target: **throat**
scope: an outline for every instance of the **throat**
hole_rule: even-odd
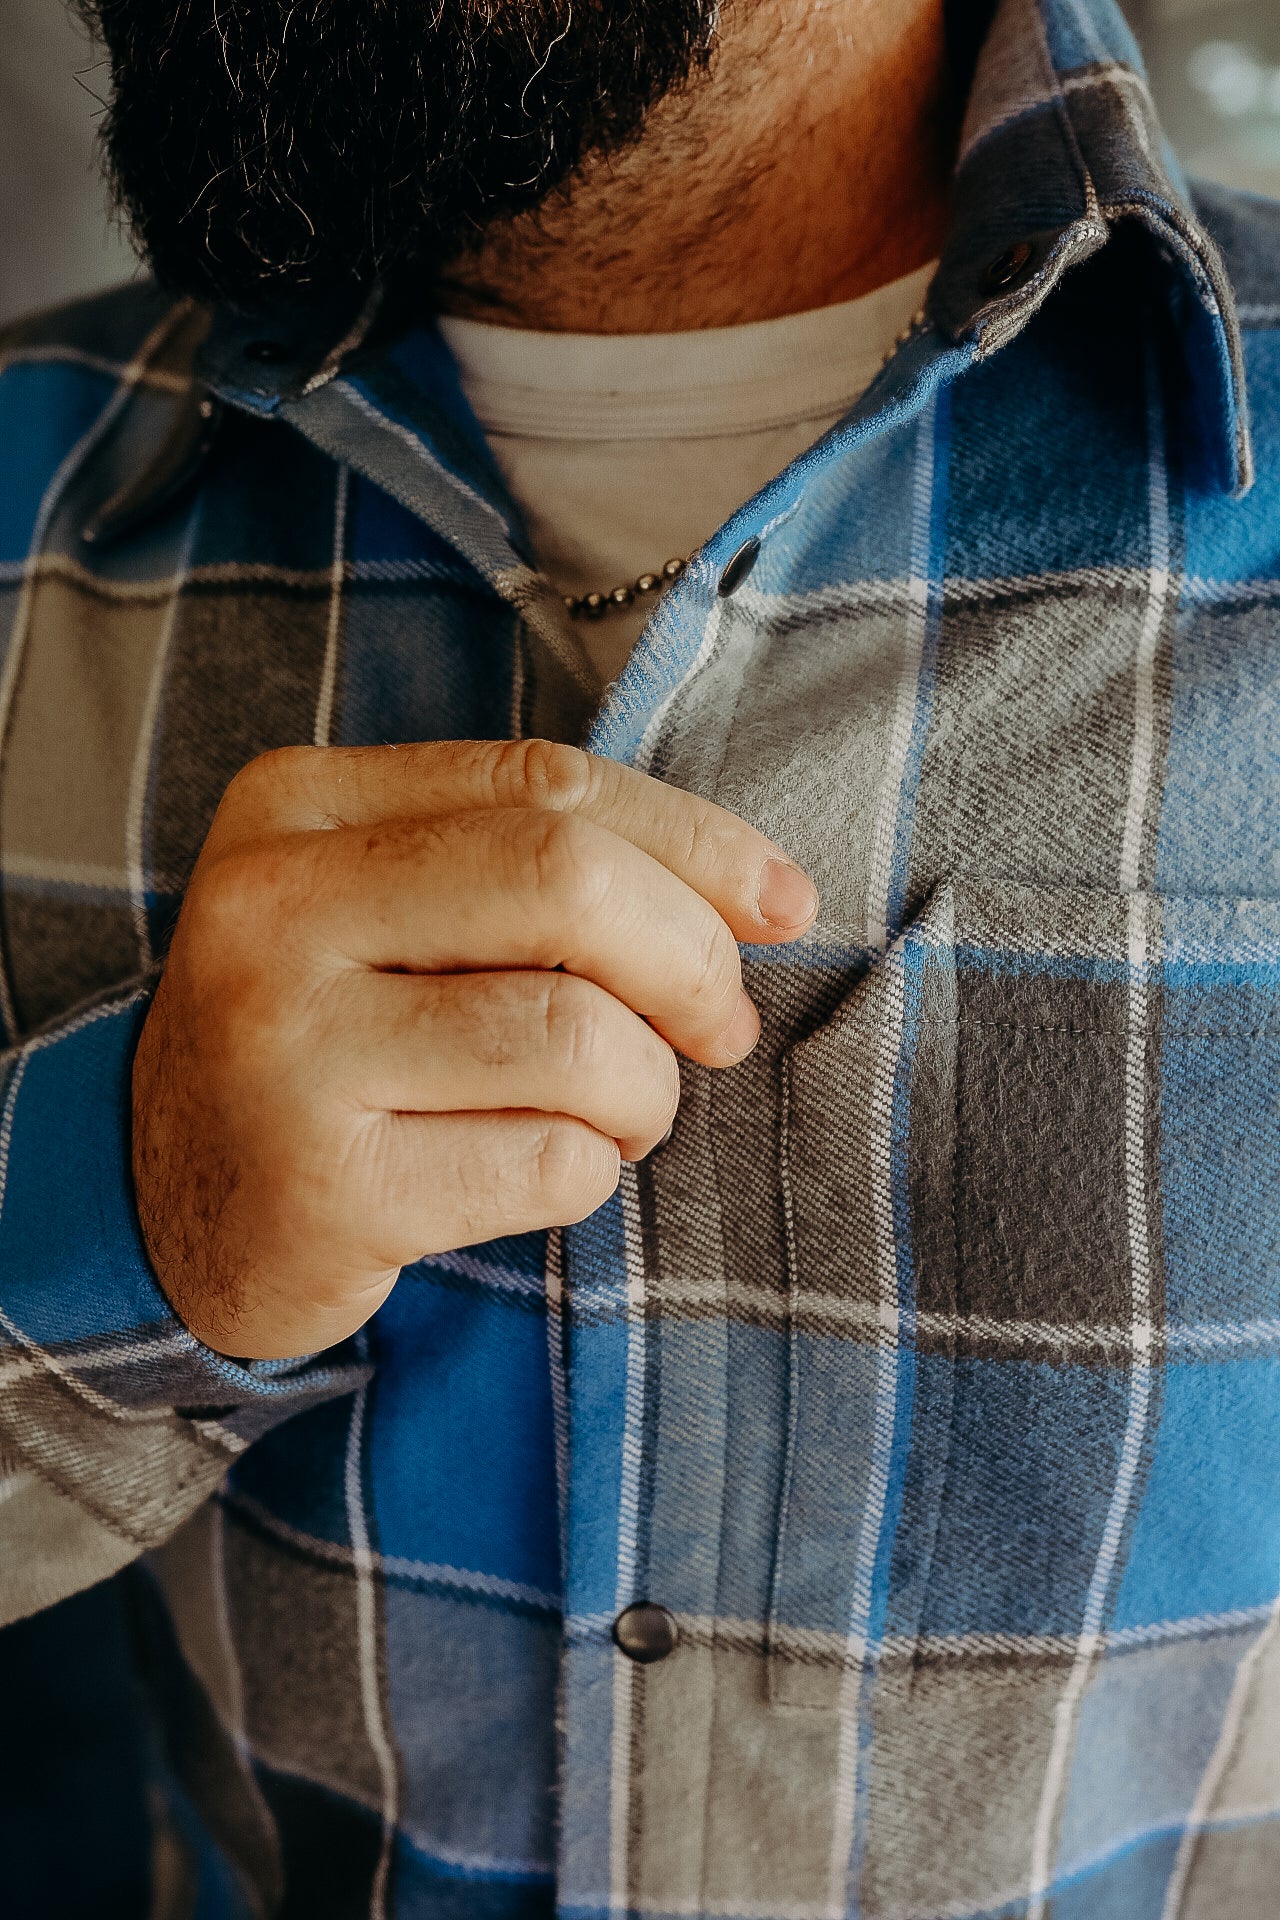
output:
[[[710,68],[658,104],[638,141],[619,154],[591,159],[564,190],[532,214],[491,227],[475,250],[454,261],[437,283],[436,304],[446,312],[514,327],[595,334],[676,332],[738,325],[849,301],[912,272],[942,250],[955,129],[940,0],[741,0],[727,12]]]

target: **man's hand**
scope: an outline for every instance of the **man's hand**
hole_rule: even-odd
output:
[[[227,789],[190,883],[162,981],[141,1037],[134,1072],[134,1171],[142,1230],[160,1282],[191,1331],[219,1350],[245,1357],[288,1357],[327,1347],[360,1327],[388,1295],[402,1265],[435,1251],[578,1220],[603,1203],[617,1184],[620,1157],[640,1158],[667,1132],[678,1101],[677,1051],[712,1068],[735,1065],[756,1042],[759,1018],[742,989],[737,942],[793,939],[817,910],[811,883],[754,830],[717,806],[575,749],[535,741],[349,750],[291,748],[253,761]]]

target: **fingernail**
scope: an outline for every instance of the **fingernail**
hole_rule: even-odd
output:
[[[761,871],[757,903],[757,909],[761,918],[780,928],[790,928],[802,925],[812,918],[817,909],[818,897],[813,883],[800,868],[784,860],[770,857]]]
[[[754,1003],[744,990],[740,996],[735,1012],[721,1037],[720,1043],[726,1054],[736,1061],[744,1057],[756,1043],[760,1032],[760,1019]]]

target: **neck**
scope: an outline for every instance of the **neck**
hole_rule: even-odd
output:
[[[534,213],[490,229],[479,248],[453,264],[437,287],[442,309],[507,326],[592,333],[665,332],[742,324],[849,300],[902,276],[938,254],[944,233],[954,132],[944,41],[942,0],[740,0],[723,29],[709,72],[658,104],[639,140],[621,154],[587,163],[570,188]]]

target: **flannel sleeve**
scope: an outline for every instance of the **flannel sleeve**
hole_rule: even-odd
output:
[[[136,1219],[131,1178],[130,1081],[134,1046],[149,1002],[150,984],[143,983],[85,1008],[0,1057],[0,1624],[30,1614],[106,1576],[169,1536],[208,1496],[251,1440],[311,1403],[352,1391],[365,1376],[351,1344],[305,1360],[235,1363],[200,1344],[176,1317],[152,1275]]]

